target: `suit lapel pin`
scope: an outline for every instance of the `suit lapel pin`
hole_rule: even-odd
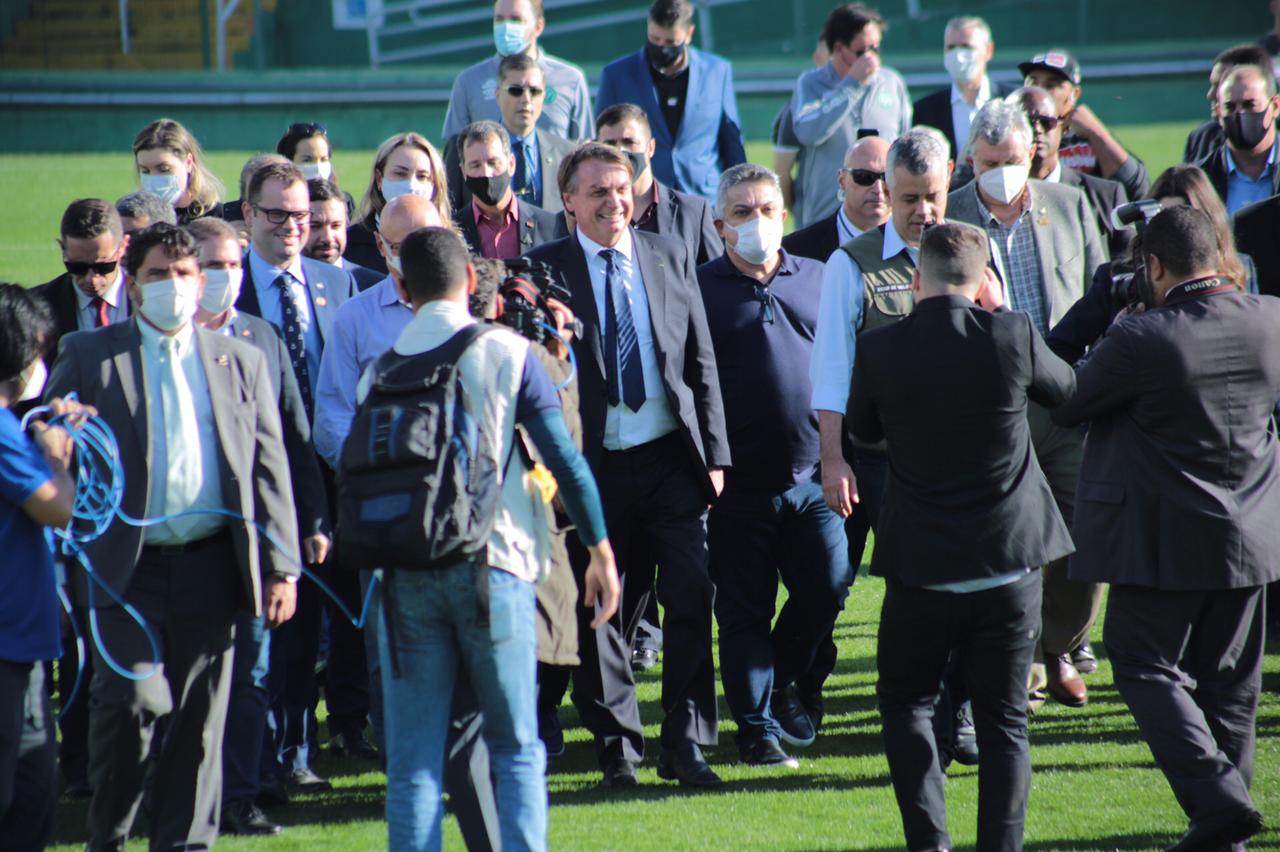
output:
[[[316,290],[317,289],[324,289],[325,286],[323,282],[318,282],[315,283]]]
[[[251,331],[248,329],[244,329],[241,333],[242,336],[247,338],[251,336]]]
[[[322,296],[316,298],[316,305],[319,307],[324,307],[327,303],[327,299]]]
[[[229,358],[224,354],[218,356],[214,362],[219,366],[229,366]]]
[[[1039,209],[1039,217],[1036,223],[1042,226],[1048,226],[1050,223],[1047,213],[1047,209],[1043,207]]]

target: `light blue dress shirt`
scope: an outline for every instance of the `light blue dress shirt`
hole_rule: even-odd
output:
[[[314,316],[314,310],[310,289],[306,281],[301,256],[297,258],[286,268],[273,267],[251,247],[248,253],[250,271],[258,299],[262,318],[273,325],[283,334],[283,318],[280,303],[280,293],[273,283],[281,273],[287,273],[293,280],[290,286],[294,295],[298,318],[303,333],[306,350],[308,373],[314,398],[318,383],[323,345]]]
[[[336,468],[357,407],[356,386],[368,365],[393,346],[414,315],[411,307],[400,300],[393,280],[389,275],[377,284],[349,299],[336,312],[321,362],[317,387],[313,436],[317,452],[331,467]]]
[[[1227,190],[1226,205],[1228,216],[1232,215],[1244,206],[1272,197],[1273,175],[1276,168],[1276,146],[1273,145],[1265,167],[1257,180],[1250,178],[1239,171],[1228,146],[1225,150],[1227,171]]]
[[[646,400],[638,411],[633,411],[622,403],[607,407],[603,445],[606,450],[625,450],[663,437],[678,427],[669,405],[656,355],[647,296],[642,276],[634,257],[635,245],[629,228],[614,248],[616,253],[613,296],[615,305],[629,297],[644,377]],[[607,248],[586,237],[581,230],[576,230],[577,238],[585,254],[603,339],[606,312],[605,300],[606,261],[598,254]]]

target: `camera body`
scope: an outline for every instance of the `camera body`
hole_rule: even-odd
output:
[[[523,257],[504,261],[508,273],[497,289],[497,322],[507,326],[522,336],[544,345],[554,334],[555,318],[547,304],[548,297],[569,305],[572,296],[567,287],[553,275],[551,268],[543,263],[529,261]],[[577,337],[582,338],[581,322],[575,318],[571,329]]]
[[[1112,276],[1112,301],[1123,308],[1141,304],[1151,308],[1155,305],[1154,293],[1146,276],[1145,266],[1142,261],[1142,236],[1146,226],[1162,209],[1158,199],[1143,199],[1114,208],[1111,215],[1112,224],[1117,228],[1135,227],[1137,234],[1131,246],[1135,267],[1132,271],[1118,272]]]

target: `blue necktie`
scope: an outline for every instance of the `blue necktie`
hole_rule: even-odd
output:
[[[624,297],[616,308],[613,292],[616,250],[606,249],[598,253],[606,262],[605,288],[606,326],[607,392],[610,405],[617,405],[623,401],[634,413],[642,407],[646,399],[643,370],[632,312],[629,286],[625,279],[620,279],[620,288]]]
[[[272,284],[279,290],[281,309],[283,338],[288,350],[291,365],[297,381],[307,415],[310,421],[313,417],[313,401],[306,355],[305,338],[301,328],[296,302],[290,285],[291,277],[286,274],[280,274]]]

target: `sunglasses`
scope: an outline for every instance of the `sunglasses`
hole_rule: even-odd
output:
[[[761,309],[760,314],[761,319],[765,323],[771,324],[775,322],[775,315],[771,297],[767,287],[758,283],[753,285],[753,297],[760,302]]]
[[[296,223],[300,224],[310,221],[311,214],[309,210],[297,211],[291,211],[280,209],[266,208],[253,204],[253,209],[264,215],[269,223],[277,225],[284,224],[290,217]]]
[[[855,183],[860,186],[867,187],[874,185],[877,181],[881,181],[885,179],[885,173],[864,169],[850,168],[845,171]]]
[[[323,123],[296,123],[289,126],[286,135],[308,137],[315,135],[322,135],[327,136],[327,128]]]
[[[1053,116],[1035,115],[1028,115],[1029,123],[1034,127],[1038,127],[1046,131],[1053,131],[1061,123],[1061,119]]]
[[[97,275],[102,276],[110,275],[116,271],[119,261],[87,262],[68,261],[64,260],[64,265],[68,273],[74,276],[82,277],[92,272]]]
[[[509,96],[518,98],[523,97],[526,92],[533,98],[542,97],[545,93],[545,89],[541,87],[518,85],[508,85],[505,90]]]

